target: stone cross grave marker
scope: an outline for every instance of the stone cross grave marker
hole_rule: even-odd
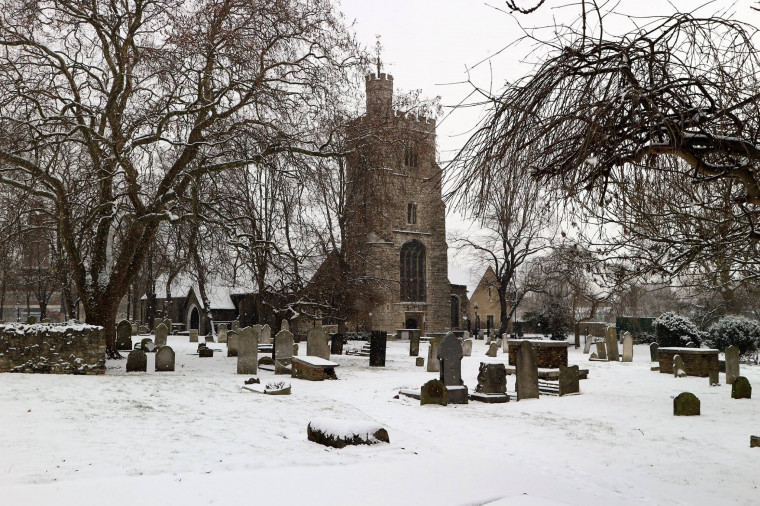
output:
[[[235,331],[229,331],[227,337],[227,357],[237,356],[238,354],[239,334]]]
[[[633,338],[630,332],[624,332],[623,337],[623,351],[622,362],[632,362],[633,358]]]
[[[159,372],[166,371],[170,372],[175,371],[175,353],[170,346],[162,346],[157,351],[155,357],[155,371]]]
[[[725,349],[725,366],[726,384],[733,384],[736,379],[740,376],[739,353],[738,347],[731,345]]]
[[[246,327],[240,330],[237,354],[237,374],[252,375],[257,375],[258,353],[258,339],[259,333],[255,331],[253,327]]]
[[[291,374],[291,370],[289,366],[291,366],[294,349],[294,339],[292,334],[287,330],[282,330],[276,334],[274,339],[275,367],[275,374]]]
[[[437,357],[438,355],[438,348],[441,341],[441,337],[433,337],[430,341],[428,352],[427,365],[426,372],[440,372],[440,364]]]
[[[154,332],[155,344],[157,347],[166,346],[167,342],[168,330],[164,323],[161,323],[155,327]]]
[[[520,400],[539,397],[537,361],[537,354],[535,349],[529,341],[522,341],[516,353],[516,380],[517,400]]]
[[[468,357],[472,356],[472,350],[473,340],[471,339],[464,339],[462,342],[463,356]]]
[[[616,331],[615,327],[609,326],[606,331],[607,354],[609,361],[613,361],[615,362],[619,361],[619,350],[617,340]]]
[[[387,332],[383,331],[372,331],[370,339],[370,350],[369,365],[372,367],[385,367],[387,340]]]
[[[574,393],[579,393],[579,369],[578,365],[568,366],[559,365],[559,395],[561,396]]]
[[[658,362],[659,360],[659,347],[658,343],[654,342],[650,344],[650,361],[653,362]]]
[[[330,358],[330,350],[328,344],[329,336],[323,328],[319,327],[310,328],[307,334],[307,351],[306,355],[319,357],[329,361]]]
[[[227,342],[228,334],[228,330],[226,324],[220,324],[217,329],[217,338],[219,343],[225,343]]]

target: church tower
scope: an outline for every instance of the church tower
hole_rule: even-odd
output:
[[[401,328],[419,328],[426,332],[441,332],[451,328],[451,287],[448,278],[445,208],[441,195],[441,170],[436,161],[436,120],[420,117],[408,117],[393,110],[393,77],[384,73],[366,75],[366,114],[353,122],[348,129],[350,155],[347,161],[346,237],[348,254],[353,272],[366,280],[366,286],[374,288],[365,323],[373,329],[394,332]]]

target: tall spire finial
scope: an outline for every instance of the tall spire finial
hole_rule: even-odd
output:
[[[382,46],[380,41],[381,37],[381,34],[376,34],[376,41],[375,50],[376,56],[375,61],[377,68],[377,75],[379,76],[381,72],[381,60]]]

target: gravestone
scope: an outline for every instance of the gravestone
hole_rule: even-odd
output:
[[[498,349],[499,347],[497,343],[496,342],[492,342],[489,346],[489,348],[487,352],[486,353],[487,356],[492,357],[496,357],[498,353]]]
[[[430,341],[428,352],[427,363],[427,372],[440,372],[440,364],[437,357],[438,355],[438,348],[441,341],[441,337],[433,337]]]
[[[237,333],[240,329],[240,324],[239,320],[235,319],[237,320],[232,321],[231,326],[231,330],[235,331]]]
[[[205,342],[199,344],[197,349],[199,357],[200,358],[212,358],[213,356],[214,350],[208,347]]]
[[[615,327],[611,326],[607,328],[606,334],[607,354],[609,361],[613,361],[615,362],[619,361],[619,351],[618,347],[616,331]]]
[[[470,357],[472,353],[472,349],[473,341],[472,339],[465,339],[462,341],[463,355],[463,356],[468,357]]]
[[[593,341],[593,337],[589,335],[586,335],[584,339],[584,346],[583,353],[587,355],[590,351],[591,346]]]
[[[411,332],[409,340],[410,338],[409,356],[416,357],[419,355],[420,336],[420,332]]]
[[[167,342],[168,330],[164,323],[160,323],[154,330],[155,343],[156,347],[166,346]]]
[[[632,362],[633,358],[633,338],[630,332],[624,332],[623,337],[623,349],[622,362]]]
[[[387,340],[387,332],[383,331],[371,331],[369,365],[372,367],[385,367]]]
[[[597,352],[592,352],[589,357],[589,361],[590,359],[591,361],[599,359],[596,353]]]
[[[760,436],[750,436],[750,448],[760,447]]]
[[[653,362],[658,362],[659,360],[659,347],[658,343],[654,342],[650,344],[650,361]]]
[[[189,332],[189,342],[193,343],[197,343],[199,339],[199,330],[197,329],[190,329]]]
[[[689,392],[683,392],[674,398],[673,405],[673,412],[674,416],[696,416],[700,415],[700,400],[693,394]]]
[[[334,355],[343,355],[343,348],[345,339],[343,334],[339,333],[331,334],[330,341],[330,353]]]
[[[468,401],[468,391],[461,378],[462,345],[457,337],[451,331],[443,338],[439,347],[437,357],[440,364],[440,379],[444,384],[448,391],[448,401],[452,403],[461,404],[466,404]]]
[[[597,357],[601,360],[608,360],[605,342],[597,342],[596,345],[596,353]]]
[[[516,380],[517,400],[520,400],[539,397],[537,358],[537,354],[535,349],[529,341],[522,341],[516,353]]]
[[[330,358],[330,350],[328,344],[328,335],[324,329],[320,327],[310,328],[307,334],[307,351],[306,355],[319,357],[329,361]]]
[[[501,337],[497,342],[502,348],[502,352],[504,353],[508,353],[508,343],[509,337],[507,333],[503,333]]]
[[[739,353],[738,347],[731,345],[725,349],[725,368],[726,384],[733,384],[736,379],[740,376]]]
[[[167,318],[163,320],[163,324],[167,327],[168,335],[171,335],[172,333],[172,323],[171,319]]]
[[[138,323],[136,322],[130,322],[131,328],[131,335],[134,336],[138,334]]]
[[[751,399],[752,388],[747,378],[742,376],[738,376],[734,381],[732,385],[731,396],[734,399]]]
[[[712,386],[719,386],[719,371],[711,370],[710,370],[708,375],[709,379],[709,385]]]
[[[30,314],[27,318],[26,323],[29,325],[33,325],[37,323],[37,320],[35,316],[31,315]]]
[[[123,319],[117,326],[117,331],[116,346],[117,350],[131,350],[133,345],[131,338],[131,326],[129,322]]]
[[[157,351],[155,357],[155,371],[160,372],[164,371],[171,372],[175,371],[175,353],[171,347],[167,346],[162,346]]]
[[[126,363],[126,372],[147,372],[147,355],[143,351],[139,349],[135,349],[128,355]]]
[[[139,325],[138,328],[138,333],[141,334],[148,334],[150,331],[147,325]]]
[[[424,358],[422,357],[417,357],[415,361],[415,365],[418,367],[420,367],[424,366]]]
[[[227,350],[227,357],[237,356],[238,352],[239,334],[235,331],[228,331]]]
[[[263,325],[260,331],[259,344],[270,345],[272,344],[271,332],[271,328],[267,325]]]
[[[495,394],[506,394],[507,379],[506,366],[502,363],[487,363],[481,362],[477,379],[478,383],[476,389],[476,393]]]
[[[227,342],[228,334],[228,330],[226,324],[220,324],[217,329],[217,338],[219,343],[225,343]]]
[[[237,374],[253,375],[257,375],[258,353],[258,333],[251,327],[246,327],[240,330],[238,345],[237,364]]]
[[[687,375],[682,357],[679,355],[674,355],[673,360],[673,369],[674,377],[686,377]]]
[[[144,338],[143,340],[142,338],[140,345],[140,349],[145,352],[153,352],[156,350],[156,346],[154,342],[149,338]]]
[[[568,394],[579,393],[579,369],[578,365],[568,366],[559,365],[559,395],[562,396]]]
[[[430,380],[421,387],[420,394],[420,405],[435,404],[446,406],[448,403],[448,391],[444,383],[439,380]]]
[[[281,325],[281,330],[284,330],[289,331],[289,321],[287,320],[282,320]]]
[[[292,359],[294,352],[294,339],[292,333],[284,329],[277,333],[274,338],[274,344],[275,374],[291,374],[291,369]]]

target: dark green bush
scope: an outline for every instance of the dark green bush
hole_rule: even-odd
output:
[[[699,348],[702,338],[702,332],[687,318],[672,312],[666,312],[659,317],[654,321],[656,341],[660,347],[684,347],[691,341]]]

